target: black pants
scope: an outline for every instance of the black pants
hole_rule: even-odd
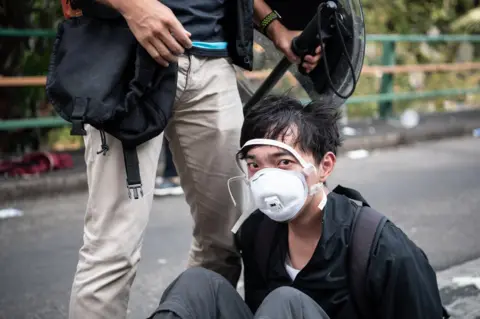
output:
[[[163,142],[165,147],[165,162],[166,160],[163,176],[165,178],[177,177],[178,175],[177,171],[172,158],[172,154],[170,149],[168,140],[165,137]]]
[[[203,268],[191,268],[182,273],[165,291],[161,299],[160,304],[155,313],[151,315],[149,319],[265,319],[330,319],[317,303],[305,294],[296,289],[289,287],[281,287],[271,292],[264,300],[254,316],[241,297],[231,284],[219,274]]]

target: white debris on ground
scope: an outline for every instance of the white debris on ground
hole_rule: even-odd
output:
[[[346,153],[346,156],[351,159],[360,159],[368,157],[370,153],[367,150],[363,149],[359,149],[357,150],[353,150]]]
[[[3,219],[5,219],[17,217],[21,217],[23,216],[23,212],[20,210],[13,208],[7,208],[5,209],[0,209],[0,220]]]
[[[477,289],[480,289],[480,277],[470,277],[467,276],[463,277],[456,277],[452,278],[452,282],[460,286],[465,286],[472,285],[476,286]]]
[[[412,109],[407,109],[409,110],[404,111],[400,117],[400,122],[403,127],[409,129],[416,127],[419,123],[420,122],[420,118],[419,113]]]
[[[342,128],[342,131],[343,135],[348,136],[355,136],[357,133],[356,129],[355,129],[351,127],[346,126]]]
[[[167,260],[165,259],[159,259],[157,260],[158,264],[164,265],[167,264]]]
[[[480,259],[476,259],[450,268],[437,273],[437,279],[444,304],[446,308],[451,316],[450,319],[476,319],[480,318]]]

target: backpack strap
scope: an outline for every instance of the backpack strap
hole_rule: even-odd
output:
[[[84,122],[86,113],[88,108],[89,100],[85,98],[75,97],[72,102],[72,108],[71,121],[72,125],[70,134],[73,136],[84,136],[87,134],[84,128]]]
[[[364,206],[371,207],[361,194],[357,191],[356,190],[339,185],[332,190],[332,192],[342,195],[343,195],[353,200],[362,202],[362,206]]]
[[[354,219],[353,227],[350,239],[348,255],[349,265],[349,272],[350,288],[352,295],[353,302],[360,314],[362,318],[375,318],[372,314],[366,286],[367,282],[367,273],[370,257],[378,241],[378,238],[387,220],[386,217],[375,210],[367,206],[357,207]]]
[[[139,162],[136,147],[131,147],[123,145],[123,149],[124,159],[126,174],[127,181],[128,193],[129,198],[132,198],[132,192],[135,200],[140,197],[138,196],[143,196],[142,185],[140,173]]]
[[[136,53],[135,68],[135,78],[130,82],[129,86],[132,91],[140,100],[146,92],[151,88],[155,73],[158,67],[145,49],[139,45],[138,45]],[[139,197],[143,197],[143,193],[137,148],[129,143],[122,143],[124,159],[126,174],[128,193],[129,198],[139,199]],[[102,149],[105,149],[105,147],[102,139]],[[108,151],[108,146],[106,148]]]
[[[367,288],[367,273],[370,258],[377,244],[378,239],[385,224],[388,220],[384,215],[371,208],[369,204],[358,191],[338,185],[333,191],[338,194],[343,195],[353,200],[359,201],[363,204],[357,208],[354,213],[354,217],[349,242],[348,257],[350,290],[352,295],[352,300],[353,304],[362,318],[374,318],[371,311],[370,301],[368,297]]]
[[[369,265],[370,256],[372,255],[384,226],[388,218],[370,207],[368,203],[358,191],[338,185],[332,192],[347,196],[348,198],[362,202],[362,206],[358,207],[355,212],[352,230],[350,235],[348,255],[350,289],[352,294],[353,304],[362,318],[375,318],[372,314],[366,285],[367,281],[367,272]],[[450,315],[444,306],[442,306],[442,318],[446,319],[450,318]]]

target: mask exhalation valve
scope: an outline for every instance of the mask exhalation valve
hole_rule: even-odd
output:
[[[269,196],[271,197],[267,197],[264,199],[266,204],[267,204],[267,207],[273,211],[280,211],[283,209],[283,205],[280,200],[277,196]]]

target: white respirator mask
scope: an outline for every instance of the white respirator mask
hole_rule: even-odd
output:
[[[235,177],[229,179],[228,184],[230,195],[235,206],[237,205],[231,191],[230,182],[237,179],[241,179],[245,181],[250,190],[250,196],[254,203],[256,209],[258,209],[271,219],[278,222],[287,222],[295,218],[301,210],[305,203],[308,197],[316,194],[321,191],[324,192],[323,183],[318,183],[308,187],[306,178],[312,173],[316,173],[316,169],[314,165],[305,161],[293,148],[286,144],[275,140],[267,139],[253,139],[244,144],[242,149],[249,146],[262,145],[273,146],[281,148],[289,152],[296,158],[303,168],[301,172],[297,171],[293,171],[276,168],[264,168],[255,173],[251,178],[244,172],[237,155],[237,164],[244,173],[244,175]],[[251,211],[242,215],[232,229],[235,234],[245,219],[250,215]],[[325,192],[319,207],[321,210],[325,207],[327,198]]]

